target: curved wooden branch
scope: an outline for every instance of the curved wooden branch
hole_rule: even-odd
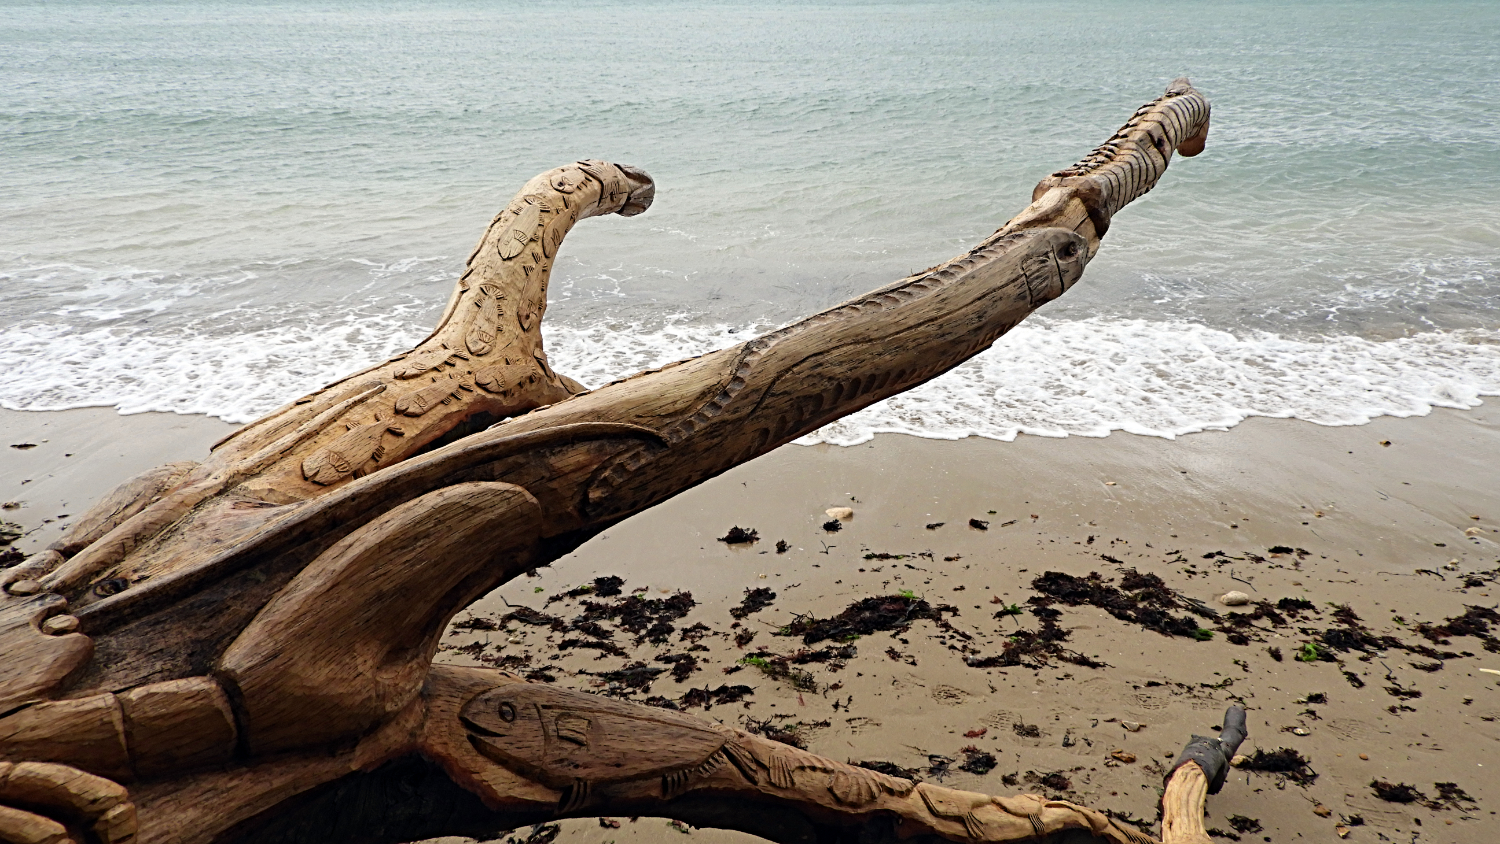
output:
[[[1041,182],[1029,207],[981,245],[947,262],[751,341],[587,391],[549,366],[539,330],[552,261],[570,226],[590,215],[644,211],[655,190],[646,174],[626,166],[583,160],[528,181],[480,240],[433,334],[412,350],[295,401],[218,443],[204,463],[167,466],[128,482],[77,522],[60,541],[0,578],[0,757],[57,798],[0,803],[0,840],[77,835],[79,814],[66,797],[82,782],[110,804],[86,816],[104,841],[129,841],[138,809],[141,841],[336,840],[297,807],[379,794],[390,771],[419,771],[418,796],[452,808],[435,827],[371,806],[336,820],[351,839],[401,840],[397,827],[431,835],[592,813],[656,813],[752,831],[775,840],[934,837],[1009,842],[1075,827],[1119,843],[1149,840],[1089,809],[1031,796],[996,798],[899,781],[686,717],[522,683],[499,672],[464,672],[431,665],[442,628],[461,607],[532,567],[557,559],[612,524],[853,411],[926,381],[968,359],[1077,281],[1114,214],[1160,179],[1173,151],[1195,154],[1208,133],[1208,102],[1181,79],[1089,157]]]

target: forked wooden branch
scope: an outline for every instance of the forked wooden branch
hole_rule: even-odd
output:
[[[610,525],[825,424],[952,369],[1076,283],[1116,211],[1157,183],[1174,151],[1196,154],[1208,133],[1208,102],[1181,79],[1084,161],[1043,181],[1027,209],[974,249],[943,264],[746,343],[589,390],[551,369],[539,333],[551,265],[566,232],[582,217],[643,212],[654,195],[651,179],[631,167],[586,160],[536,176],[495,219],[473,253],[435,332],[413,350],[299,399],[219,442],[204,463],[162,466],[115,490],[48,549],[0,578],[0,841],[400,841],[445,834],[484,835],[552,818],[606,814],[661,815],[786,841],[938,838],[1010,842],[1077,828],[1118,843],[1150,839],[1096,811],[1031,795],[992,797],[887,777],[691,717],[525,682],[507,673],[432,665],[443,628],[463,606],[533,567],[559,558]]]

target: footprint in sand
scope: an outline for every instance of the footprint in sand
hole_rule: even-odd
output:
[[[1351,718],[1335,718],[1328,721],[1324,729],[1334,737],[1344,741],[1351,741],[1368,740],[1385,733],[1367,722]]]
[[[1360,814],[1368,825],[1387,828],[1392,828],[1407,825],[1409,812],[1391,808],[1372,797],[1351,794],[1345,796],[1344,802],[1352,811],[1348,814]]]
[[[1158,711],[1167,708],[1171,702],[1155,695],[1144,693],[1137,693],[1129,697],[1134,707],[1144,710],[1151,711]]]
[[[931,689],[931,695],[937,702],[947,705],[960,705],[973,695],[970,693],[956,687],[945,685],[940,685]]]
[[[992,729],[1008,729],[1016,720],[1015,714],[1004,710],[999,710],[986,715],[980,719],[981,724]]]

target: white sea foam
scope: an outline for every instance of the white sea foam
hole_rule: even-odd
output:
[[[1326,425],[1362,424],[1379,415],[1422,416],[1435,407],[1469,408],[1500,392],[1500,331],[1433,332],[1379,342],[1346,335],[1301,341],[1264,333],[1239,335],[1194,324],[1094,318],[1076,321],[1034,318],[1008,334],[994,348],[938,379],[827,426],[800,441],[853,445],[886,431],[950,440],[973,435],[1009,441],[1018,434],[1102,436],[1117,430],[1164,437],[1231,427],[1250,416],[1296,418]],[[290,330],[284,327],[210,338],[187,332],[173,335],[105,329],[81,332],[43,324],[13,327],[0,336],[0,407],[47,410],[86,406],[115,406],[123,413],[154,411],[209,414],[236,422],[248,421],[294,397],[409,347],[423,336],[408,318],[363,316]],[[548,327],[547,340],[553,365],[590,385],[746,340],[770,326],[700,325],[681,319],[653,328],[623,323]]]

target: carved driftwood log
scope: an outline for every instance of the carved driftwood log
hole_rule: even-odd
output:
[[[1118,843],[1150,840],[1092,810],[1031,795],[992,797],[895,779],[686,716],[527,683],[509,674],[431,665],[443,628],[462,607],[528,569],[560,557],[610,525],[840,417],[934,377],[967,359],[1076,282],[1117,210],[1155,185],[1175,151],[1196,154],[1208,133],[1209,105],[1182,79],[1082,162],[1041,182],[1029,207],[977,247],[953,260],[746,343],[587,391],[550,367],[539,334],[550,267],[565,233],[582,217],[643,212],[654,195],[651,179],[632,167],[582,160],[531,179],[481,238],[434,333],[413,350],[288,404],[218,443],[204,463],[166,465],[122,485],[48,548],[0,578],[0,840],[21,842],[400,841],[445,834],[485,835],[553,818],[604,814],[661,815],[786,841],[940,837],[953,840],[1014,841],[1076,828]]]

